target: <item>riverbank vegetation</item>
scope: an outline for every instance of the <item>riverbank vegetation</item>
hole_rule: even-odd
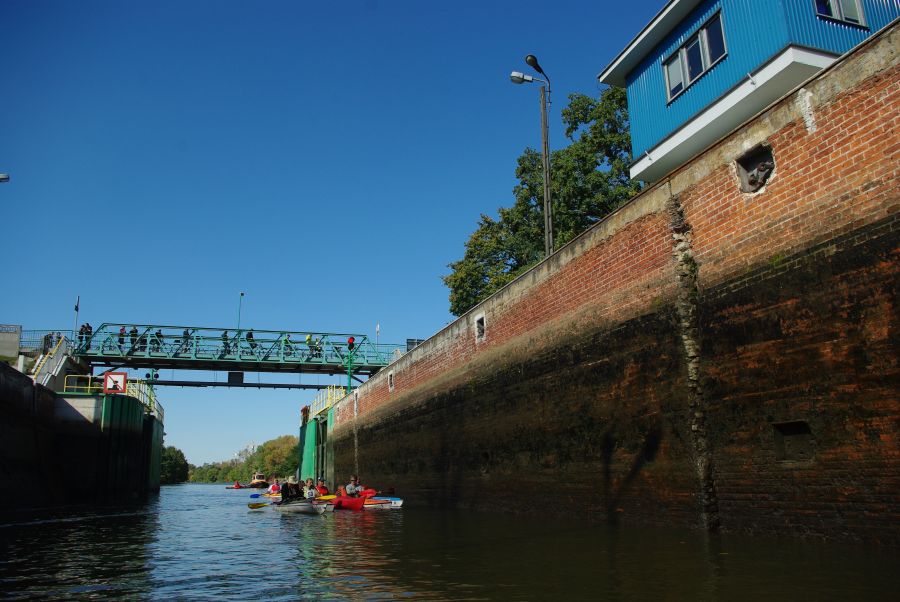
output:
[[[208,463],[198,466],[191,466],[188,479],[192,482],[219,483],[248,482],[254,472],[262,472],[268,477],[273,475],[279,478],[284,478],[294,474],[299,466],[299,437],[291,435],[285,435],[265,442],[254,450],[244,450],[233,459],[220,462]]]
[[[189,465],[182,451],[174,446],[168,446],[163,449],[161,457],[160,470],[160,484],[173,484],[182,483],[188,480],[189,472]]]

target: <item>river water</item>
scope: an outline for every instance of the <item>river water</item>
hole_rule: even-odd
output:
[[[0,525],[0,599],[226,599],[295,600],[300,599],[413,600],[897,600],[900,556],[896,551],[850,545],[729,535],[713,536],[687,530],[590,525],[567,518],[565,510],[548,505],[548,515],[538,517],[425,510],[411,507],[388,511],[338,512],[317,516],[279,514],[271,508],[248,510],[249,491],[227,491],[222,485],[187,485],[163,487],[159,496],[139,508],[68,516],[20,518]]]

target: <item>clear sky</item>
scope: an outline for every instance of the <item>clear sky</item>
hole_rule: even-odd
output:
[[[559,116],[569,93],[599,94],[596,76],[666,3],[662,0],[400,2],[372,0],[335,2],[218,0],[88,1],[0,0],[0,173],[9,173],[12,181],[0,185],[0,243],[4,257],[0,301],[0,323],[20,324],[26,329],[73,328],[75,296],[81,295],[81,321],[189,325],[231,329],[236,325],[239,291],[246,291],[242,312],[243,327],[373,334],[379,322],[381,343],[429,337],[453,319],[441,278],[461,255],[479,216],[512,204],[515,162],[525,147],[540,148],[538,88],[508,82],[510,70],[530,72],[522,58],[533,52],[552,80],[551,149],[566,145]],[[226,459],[248,444],[298,432],[299,408],[314,396],[310,391],[160,388],[166,415],[166,444],[181,448],[193,464]],[[332,382],[324,377],[303,376],[301,383]]]

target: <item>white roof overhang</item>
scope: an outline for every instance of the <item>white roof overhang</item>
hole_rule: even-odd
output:
[[[699,4],[701,0],[670,0],[662,10],[657,14],[610,64],[598,75],[598,79],[601,83],[617,87],[624,87],[626,83],[626,77],[652,49],[664,39],[667,34]]]

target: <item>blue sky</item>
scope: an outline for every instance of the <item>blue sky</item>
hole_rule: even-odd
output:
[[[540,148],[538,88],[508,83],[510,70],[529,71],[522,58],[533,52],[552,79],[551,149],[566,145],[559,116],[569,93],[599,94],[596,76],[664,5],[664,0],[570,2],[425,2],[349,1],[336,3],[156,0],[152,2],[0,0],[0,108],[0,171],[12,177],[0,189],[4,265],[0,321],[33,329],[73,327],[75,297],[81,295],[81,321],[171,324],[234,328],[240,291],[245,291],[241,325],[254,328],[373,333],[379,322],[382,343],[429,337],[452,320],[442,277],[459,257],[480,215],[511,204],[515,162],[525,147]],[[181,448],[193,464],[226,459],[247,444],[298,431],[299,410],[315,393],[307,391],[161,388],[166,414],[166,444]],[[331,382],[323,377],[303,376],[301,383]]]

